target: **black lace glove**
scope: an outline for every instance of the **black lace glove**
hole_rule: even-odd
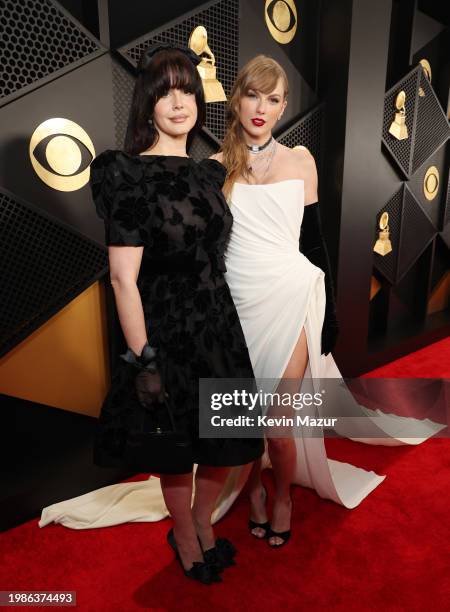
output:
[[[145,407],[152,407],[154,404],[162,402],[167,395],[164,391],[161,377],[156,360],[157,353],[157,349],[146,343],[142,350],[141,355],[137,356],[132,349],[128,348],[127,352],[120,356],[123,360],[129,363],[139,370],[135,378],[135,387],[137,396],[140,403]]]
[[[339,332],[339,325],[336,314],[336,308],[335,295],[328,252],[322,231],[321,221],[319,207],[319,202],[304,206],[304,213],[299,244],[300,250],[312,263],[324,271],[325,275],[326,304],[324,322],[322,329],[321,340],[321,353],[326,355],[334,349]]]

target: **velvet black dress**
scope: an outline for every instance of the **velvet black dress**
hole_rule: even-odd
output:
[[[252,366],[239,319],[225,278],[224,247],[233,222],[233,217],[221,191],[225,178],[225,168],[218,161],[206,159],[200,162],[180,156],[130,155],[118,150],[106,150],[93,160],[90,167],[90,186],[98,215],[105,221],[105,244],[123,246],[143,246],[143,253],[137,284],[141,297],[149,343],[158,348],[162,379],[170,395],[177,428],[187,434],[193,443],[190,459],[174,467],[172,458],[165,470],[164,460],[156,466],[146,462],[134,466],[125,458],[128,440],[144,409],[138,401],[134,386],[135,369],[120,358],[113,371],[111,387],[104,401],[97,427],[94,446],[94,463],[107,467],[135,467],[139,470],[162,473],[188,473],[195,463],[214,466],[234,466],[251,462],[264,454],[263,438],[238,439],[199,438],[198,378],[254,378]]]

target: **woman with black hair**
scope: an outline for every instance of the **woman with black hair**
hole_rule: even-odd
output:
[[[249,464],[263,454],[263,439],[211,439],[199,437],[199,378],[253,378],[253,372],[242,330],[224,274],[224,245],[232,224],[232,216],[221,191],[226,171],[215,159],[196,162],[187,155],[187,150],[204,119],[205,107],[201,79],[197,70],[198,56],[188,49],[159,45],[145,51],[139,62],[124,151],[107,149],[91,162],[91,187],[97,211],[105,223],[105,236],[109,254],[110,276],[121,326],[128,349],[113,372],[112,385],[102,407],[96,435],[94,461],[101,466],[125,466],[160,474],[164,500],[175,524],[167,537],[187,575],[204,583],[220,581],[219,571],[234,564],[235,549],[227,539],[214,539],[211,521],[213,508],[231,466]],[[168,445],[158,458],[152,457],[152,443],[141,434],[146,420],[155,409],[168,404],[177,430],[184,437],[181,446]],[[191,509],[194,464],[198,465],[195,476],[195,495]]]

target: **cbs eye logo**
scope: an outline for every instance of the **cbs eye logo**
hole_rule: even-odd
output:
[[[95,150],[92,142],[86,131],[73,121],[62,118],[53,118],[45,121],[38,126],[31,136],[29,147],[30,161],[36,173],[43,182],[54,189],[65,192],[74,191],[81,188],[88,182],[90,174],[89,164],[95,156]]]
[[[297,29],[297,11],[294,0],[266,0],[265,5],[265,18],[266,24],[273,38],[278,42],[282,44],[288,44],[293,38]]]

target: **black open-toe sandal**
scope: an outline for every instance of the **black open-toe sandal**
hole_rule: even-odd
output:
[[[190,578],[197,580],[204,584],[211,584],[214,582],[222,582],[222,579],[214,566],[207,562],[193,562],[192,566],[188,571],[184,568],[177,546],[172,528],[167,534],[167,541],[174,551],[177,559],[185,575]]]
[[[267,538],[270,528],[270,522],[268,521],[261,523],[256,522],[251,519],[249,519],[248,523],[248,527],[251,534],[257,539],[263,540]],[[256,528],[264,529],[266,533],[262,536],[258,536],[251,531]],[[262,489],[264,490],[264,504],[267,499],[267,492],[265,487],[263,485]]]
[[[270,526],[268,532],[266,536],[268,545],[273,548],[278,548],[286,544],[288,541],[291,535],[291,530],[289,530],[282,532],[276,532],[272,530]],[[279,544],[270,543],[269,539],[272,537],[277,537],[282,539],[283,541]]]
[[[260,539],[265,539],[268,537],[268,533],[270,529],[270,522],[268,521],[264,523],[258,523],[250,519],[249,519],[248,523],[248,527],[250,532],[255,538]],[[256,528],[260,528],[265,530],[266,532],[263,536],[259,536],[253,533],[252,530]]]

